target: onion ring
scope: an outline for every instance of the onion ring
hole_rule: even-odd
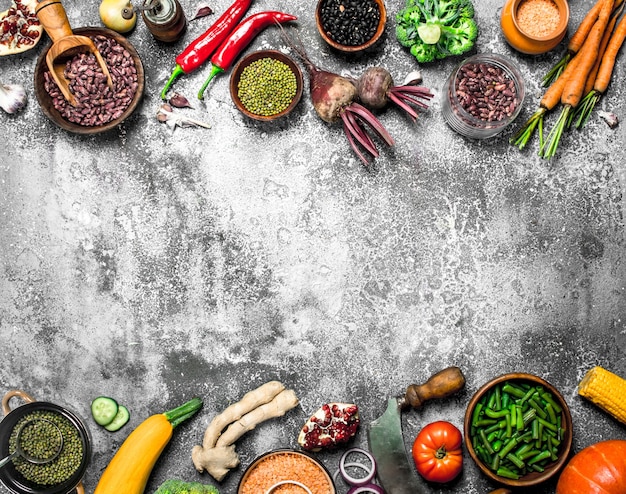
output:
[[[305,485],[297,481],[293,480],[284,480],[279,482],[278,482],[270,487],[266,492],[265,494],[272,494],[275,489],[282,485],[289,484],[296,485],[300,487],[308,494],[312,494],[312,491]]]
[[[372,454],[364,449],[358,448],[353,448],[346,451],[342,456],[339,463],[339,470],[347,483],[353,486],[361,486],[370,484],[376,473],[376,463]],[[346,464],[346,460],[349,455],[356,453],[364,455],[371,462],[371,468],[364,464],[352,462]],[[354,477],[348,474],[346,467],[357,467],[364,470],[368,473],[365,477],[359,478]]]
[[[385,494],[384,490],[376,484],[370,483],[365,485],[359,486],[355,486],[350,489],[347,494]]]

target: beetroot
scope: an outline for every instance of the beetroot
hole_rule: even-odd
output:
[[[357,102],[357,88],[351,80],[342,76],[321,69],[311,62],[301,43],[296,44],[283,30],[283,35],[288,43],[301,59],[305,66],[309,75],[311,99],[315,110],[319,117],[326,122],[331,123],[342,121],[345,134],[353,150],[366,166],[369,166],[368,155],[374,158],[378,157],[379,153],[374,141],[367,131],[367,126],[389,146],[394,146],[394,140],[381,123],[370,110]]]
[[[359,100],[367,107],[373,109],[382,109],[391,102],[406,112],[413,120],[417,120],[418,114],[411,105],[424,109],[428,107],[424,100],[430,100],[433,96],[429,89],[422,86],[412,85],[408,85],[394,86],[394,82],[392,77],[388,70],[382,67],[369,67],[356,82],[356,86]]]

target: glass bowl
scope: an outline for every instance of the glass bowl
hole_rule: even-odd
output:
[[[521,73],[509,59],[496,54],[487,53],[475,55],[466,59],[455,68],[444,85],[441,97],[442,113],[447,124],[458,133],[468,138],[481,139],[493,137],[499,134],[516,119],[521,110],[525,95],[525,86]]]

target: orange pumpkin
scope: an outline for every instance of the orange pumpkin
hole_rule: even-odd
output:
[[[559,478],[555,494],[626,494],[626,440],[608,440],[596,443],[583,449],[570,460],[564,469]]]

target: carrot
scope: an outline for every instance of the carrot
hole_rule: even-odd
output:
[[[615,0],[605,0],[602,8],[594,25],[578,54],[580,58],[576,72],[566,83],[561,96],[561,103],[564,107],[555,126],[548,136],[547,146],[542,146],[539,155],[549,159],[555,155],[564,130],[571,119],[570,115],[581,100],[588,75],[594,63],[598,56],[598,52],[602,38],[607,27]]]
[[[598,57],[598,52],[603,36],[608,24],[614,1],[612,0],[605,0],[605,4],[599,16],[582,47],[580,51],[582,57],[576,72],[576,77],[570,78],[563,91],[561,99],[561,103],[572,107],[576,107],[582,97],[587,77],[592,68],[595,61]]]
[[[567,48],[565,53],[553,68],[543,78],[543,85],[547,86],[553,82],[561,73],[574,55],[579,51],[598,17],[600,11],[605,0],[597,0],[593,7],[587,13],[568,42]]]
[[[541,84],[546,87],[556,80],[572,58],[579,52],[588,36],[596,21],[606,0],[597,0],[593,7],[587,13],[568,42],[566,51],[562,57],[544,77]],[[616,0],[614,8],[619,7],[623,2],[623,0]]]
[[[623,2],[618,9],[614,9],[611,18],[603,36],[599,51],[599,55],[588,77],[583,94],[585,95],[579,104],[574,115],[576,122],[575,126],[580,129],[584,126],[598,101],[605,92],[610,81],[615,63],[616,56],[624,41],[624,31],[626,31],[626,25],[623,18],[616,30],[615,26],[620,15],[623,9]]]
[[[594,87],[595,90],[599,92],[604,93],[608,87],[616,61],[617,55],[626,38],[626,17],[623,17],[617,26],[607,46],[602,59]]]
[[[510,139],[510,143],[516,145],[520,150],[524,148],[530,138],[536,129],[539,129],[540,139],[540,147],[543,147],[543,122],[545,114],[553,109],[559,104],[564,87],[567,82],[575,72],[581,57],[577,54],[564,69],[556,79],[545,92],[536,111],[533,114],[524,124]]]

